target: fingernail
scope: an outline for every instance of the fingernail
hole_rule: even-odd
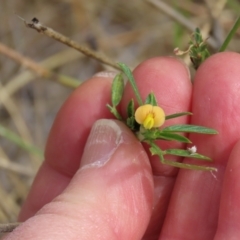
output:
[[[113,78],[119,73],[115,71],[101,71],[103,72],[99,72],[94,75],[94,77],[98,77],[109,78]]]
[[[84,149],[83,157],[82,158],[80,168],[93,167],[100,167],[107,163],[118,147],[123,141],[122,135],[122,131],[118,124],[112,120],[103,119],[96,121],[92,128]]]

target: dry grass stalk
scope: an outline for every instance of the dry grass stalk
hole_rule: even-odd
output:
[[[22,223],[17,222],[15,223],[10,223],[4,224],[0,224],[0,233],[4,233],[11,232]]]
[[[34,29],[40,33],[42,33],[70,47],[75,49],[80,52],[91,58],[93,58],[116,69],[120,69],[118,65],[113,61],[104,56],[100,53],[97,52],[90,49],[85,46],[80,45],[76,42],[65,36],[64,35],[57,32],[51,28],[48,27],[41,24],[37,18],[33,18],[32,20],[33,21],[29,23],[25,21],[25,20],[21,18],[24,22],[27,27]]]
[[[1,43],[0,44],[0,52],[15,61],[26,67],[31,70],[38,75],[44,78],[53,80],[58,82],[64,85],[72,88],[76,88],[80,83],[77,81],[69,78],[62,75],[58,75],[44,68],[32,60],[32,59],[25,57],[19,53]]]

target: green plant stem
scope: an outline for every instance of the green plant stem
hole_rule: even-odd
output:
[[[113,106],[113,107],[108,104],[106,105],[107,107],[110,111],[118,120],[122,121],[123,120],[122,117],[118,111],[116,107]]]
[[[225,51],[229,43],[233,37],[240,25],[240,16],[239,16],[234,24],[232,28],[228,34],[225,40],[220,48],[218,52],[222,52]]]

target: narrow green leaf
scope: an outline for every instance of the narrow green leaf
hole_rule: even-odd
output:
[[[114,79],[112,85],[112,91],[111,89],[112,93],[110,94],[112,94],[111,99],[112,97],[112,103],[113,107],[119,106],[118,105],[120,102],[122,98],[124,89],[124,83],[123,78],[121,73],[119,74],[117,74]]]
[[[127,126],[132,130],[134,129],[134,118],[130,117],[128,117],[126,121]]]
[[[206,171],[217,171],[217,169],[213,167],[203,166],[196,165],[184,163],[177,162],[166,160],[162,156],[161,161],[164,165],[165,164],[175,167],[177,167],[183,169],[195,170]]]
[[[199,126],[194,125],[190,125],[186,124],[187,125],[174,125],[166,127],[163,129],[161,130],[164,132],[186,132],[193,133],[210,134],[218,134],[218,133],[215,129]]]
[[[147,97],[145,101],[145,104],[150,104],[154,106],[158,106],[156,98],[154,94],[152,93],[150,93]]]
[[[12,142],[21,148],[41,158],[43,158],[43,151],[42,151],[36,147],[31,144],[26,142],[20,137],[15,133],[8,129],[2,125],[0,123],[0,135],[5,138]]]
[[[150,146],[150,151],[152,155],[158,155],[162,164],[170,165],[171,166],[180,168],[185,169],[193,170],[210,171],[217,171],[217,169],[213,167],[203,166],[196,165],[184,163],[177,162],[166,160],[164,158],[163,153],[164,153],[157,145],[150,141],[148,143],[151,147]]]
[[[126,65],[122,63],[118,63],[118,64],[123,72],[124,72],[128,79],[131,85],[135,95],[138,103],[139,105],[143,105],[143,101],[142,100],[138,89],[134,78],[132,73],[128,66],[126,66]]]
[[[136,122],[134,117],[130,117],[128,118],[127,118],[126,122],[128,127],[135,132],[139,131],[140,125]]]
[[[167,154],[179,156],[185,157],[196,158],[202,160],[212,161],[211,158],[208,157],[197,153],[192,153],[188,150],[180,149],[168,149],[163,152],[166,154]]]
[[[187,143],[191,143],[191,142],[188,138],[177,133],[171,132],[164,132],[159,129],[152,130],[152,129],[150,130],[145,130],[145,132],[142,132],[142,136],[144,137],[144,140],[160,140],[177,141]]]
[[[135,113],[134,104],[134,102],[132,98],[128,104],[127,109],[127,115],[130,119],[130,117],[134,117]]]
[[[177,113],[166,116],[165,119],[166,120],[179,117],[181,116],[190,115],[194,115],[190,112],[179,112],[181,113]]]
[[[177,141],[187,143],[191,143],[191,141],[186,137],[176,133],[166,132],[161,132],[157,138],[157,139],[161,139],[173,141]]]
[[[225,40],[220,48],[218,52],[222,52],[225,51],[229,43],[233,37],[240,25],[240,16],[239,16],[234,24],[232,28],[228,34]]]

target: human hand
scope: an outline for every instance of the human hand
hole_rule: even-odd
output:
[[[5,239],[132,239],[159,239],[163,240],[174,239],[181,240],[236,239],[240,238],[240,210],[239,206],[240,190],[240,163],[238,159],[240,152],[239,134],[240,130],[240,96],[239,91],[240,81],[240,55],[235,53],[221,53],[211,57],[205,61],[196,73],[194,85],[192,86],[185,66],[175,58],[164,57],[147,60],[135,69],[134,75],[143,99],[153,90],[159,104],[167,114],[185,111],[192,111],[194,115],[191,119],[185,117],[169,120],[165,124],[188,123],[214,128],[220,133],[214,136],[198,135],[191,134],[190,138],[200,153],[210,157],[214,160],[213,164],[219,171],[215,173],[189,170],[180,170],[161,164],[158,158],[147,155],[143,147],[125,125],[116,120],[99,120],[113,118],[105,106],[110,102],[110,93],[112,77],[97,76],[87,81],[72,94],[60,111],[53,126],[47,143],[45,160],[38,173],[20,216],[20,221],[26,221]],[[127,84],[121,107],[123,114],[128,102],[133,96],[131,87]],[[161,147],[183,147],[179,143],[159,142]],[[173,161],[182,159],[171,157]]]

